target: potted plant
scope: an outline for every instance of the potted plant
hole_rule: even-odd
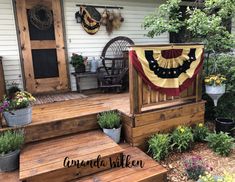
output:
[[[210,75],[205,78],[206,92],[214,101],[215,106],[217,106],[217,102],[220,97],[225,93],[225,83],[224,83],[226,79],[223,75],[217,74],[219,75]]]
[[[74,68],[75,68],[75,72],[78,73],[84,73],[86,69],[85,66],[86,60],[87,62],[87,57],[82,57],[84,56],[74,53],[72,55],[70,65],[71,63]]]
[[[2,112],[8,126],[12,127],[16,127],[23,126],[32,122],[32,111],[31,102],[36,100],[35,99],[30,93],[29,93],[25,91],[18,91],[12,96],[5,97],[2,103],[0,103],[0,112]]]
[[[220,133],[221,131],[227,133],[231,136],[234,136],[233,128],[235,127],[235,121],[233,119],[223,118],[216,118],[215,121],[215,127],[216,133]]]
[[[103,132],[113,139],[116,143],[118,143],[120,142],[121,126],[121,118],[119,114],[115,111],[106,111],[108,112],[104,112],[98,115],[98,123],[103,130]]]
[[[22,131],[13,131],[10,130],[0,133],[0,172],[4,172],[13,171],[19,168],[19,159],[20,149],[24,142],[24,136]]]

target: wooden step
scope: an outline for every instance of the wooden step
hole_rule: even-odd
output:
[[[33,144],[26,146],[21,153],[20,158],[20,167],[19,176],[20,180],[25,180],[31,182],[44,182],[50,180],[50,182],[62,182],[78,178],[84,176],[92,174],[110,168],[109,164],[109,160],[113,160],[123,153],[123,149],[110,138],[100,131],[91,131],[84,133],[75,135],[52,139],[45,141]],[[98,162],[99,166],[90,166],[91,162],[87,165],[83,166],[71,166],[73,160],[77,162],[79,159],[80,165],[83,160],[83,164],[87,161],[93,161],[91,165],[96,165],[98,160],[98,156],[100,156],[100,162]],[[70,168],[66,165],[69,160],[70,164]],[[67,160],[64,159],[68,156]]]
[[[144,163],[144,167],[142,169],[141,167],[137,165],[136,167],[125,166],[124,168],[120,167],[114,168],[85,177],[81,178],[77,180],[73,180],[73,182],[162,182],[166,181],[166,176],[167,170],[146,154],[138,148],[134,147],[129,147],[127,148],[126,148],[123,154],[126,156],[130,155],[130,161],[131,161],[137,164],[136,162],[138,161],[142,161]]]
[[[12,172],[0,172],[0,182],[20,182],[19,179],[19,171],[16,171]]]
[[[127,115],[128,115],[129,111],[129,105],[128,94],[111,94],[95,95],[95,96],[82,99],[71,100],[46,104],[38,105],[33,106],[32,113],[32,123],[28,125],[23,127],[25,131],[25,142],[28,143],[61,136],[83,132],[98,129],[99,127],[97,123],[97,115],[101,112],[112,110],[119,110]],[[6,130],[13,128],[7,128],[5,124],[3,129],[0,126],[0,132]]]

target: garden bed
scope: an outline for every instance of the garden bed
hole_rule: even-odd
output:
[[[187,180],[187,176],[184,170],[183,163],[184,159],[188,157],[189,157],[193,155],[197,155],[201,156],[203,161],[212,169],[211,173],[215,175],[222,175],[224,171],[228,172],[232,174],[235,174],[235,149],[233,149],[233,150],[229,156],[230,157],[223,157],[216,154],[210,149],[208,148],[206,143],[196,143],[192,149],[186,152],[180,153],[173,152],[163,161],[161,161],[161,164],[169,170],[168,175],[167,173],[167,178],[169,182],[186,182],[191,180]]]

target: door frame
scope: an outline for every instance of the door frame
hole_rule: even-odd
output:
[[[21,74],[23,85],[23,89],[26,90],[26,83],[25,70],[23,60],[23,56],[22,52],[21,41],[19,25],[17,14],[16,0],[11,0],[13,8],[15,23],[15,27],[16,31],[17,39],[19,54],[21,69]],[[65,59],[67,74],[66,74],[68,82],[68,87],[67,91],[71,91],[71,76],[69,66],[69,60],[67,44],[67,35],[65,25],[64,7],[64,1],[62,0],[58,0],[60,1],[61,19],[63,34],[63,41],[64,45]],[[54,93],[59,92],[64,92],[61,90],[57,90],[59,91],[53,91]],[[44,94],[42,93],[37,93],[40,94]],[[44,93],[46,93],[45,91]]]

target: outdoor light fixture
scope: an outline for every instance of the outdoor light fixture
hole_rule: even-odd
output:
[[[82,22],[82,18],[79,11],[78,10],[75,14],[75,16],[77,23],[81,23]]]

